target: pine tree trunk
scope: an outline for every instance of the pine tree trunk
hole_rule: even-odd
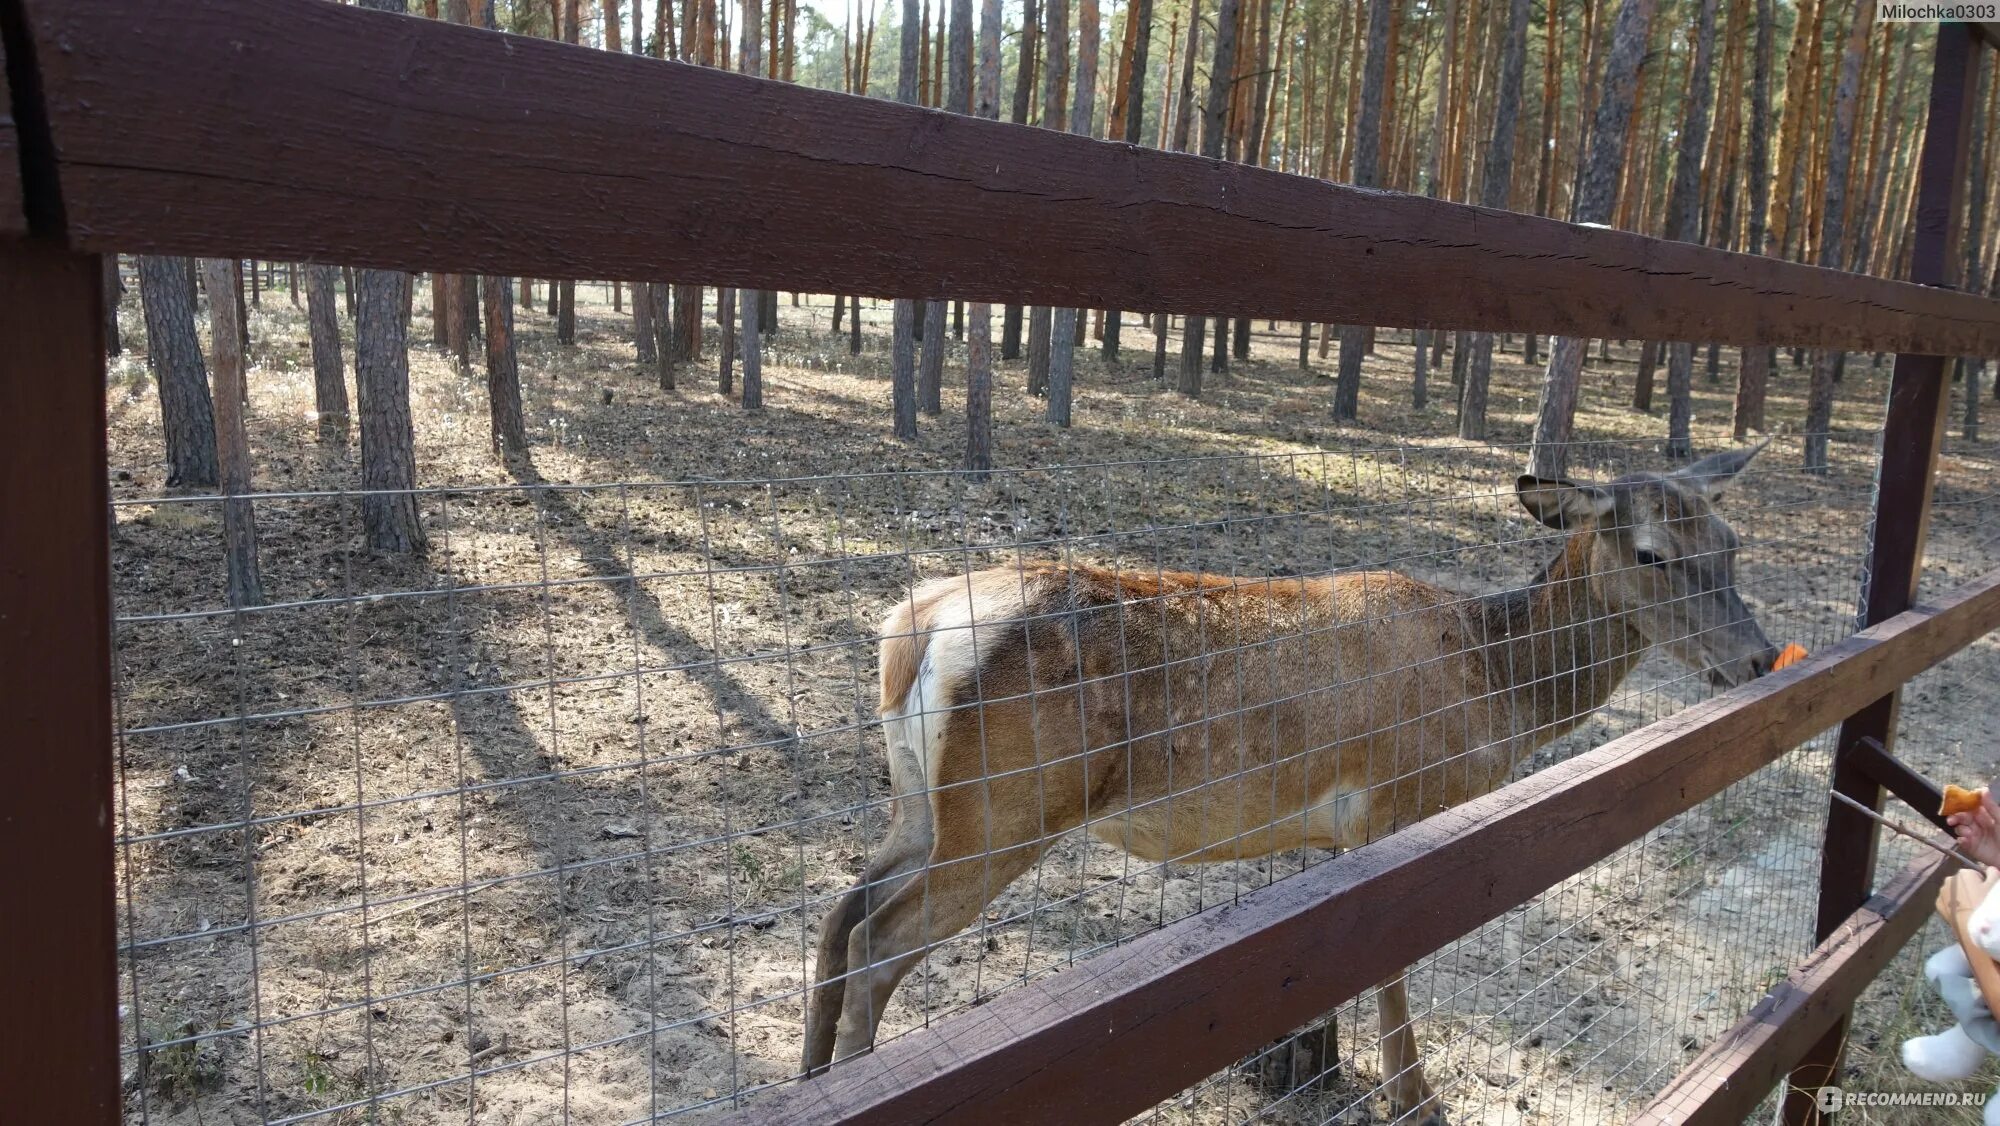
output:
[[[334,292],[336,273],[334,266],[311,264],[306,267],[309,332],[315,372],[315,404],[320,442],[331,445],[345,445],[349,436],[349,402],[344,373],[338,314]]]
[[[893,433],[898,439],[915,441],[918,398],[917,373],[917,334],[921,331],[923,315],[918,302],[907,298],[896,298],[893,305],[891,362]],[[921,50],[923,18],[919,0],[902,0],[897,100],[906,104],[920,104]]]
[[[1766,224],[1770,198],[1770,179],[1761,173],[1769,166],[1770,87],[1775,35],[1775,0],[1755,0],[1756,5],[1747,161],[1750,200],[1746,223],[1746,252],[1760,255],[1767,252]],[[1732,415],[1732,428],[1735,439],[1743,440],[1750,432],[1765,430],[1765,402],[1769,371],[1769,350],[1763,346],[1740,348],[1738,381]]]
[[[209,293],[210,336],[213,358],[215,424],[221,492],[227,499],[223,506],[224,543],[229,605],[233,607],[255,606],[263,602],[253,505],[247,497],[253,485],[243,405],[247,395],[239,304],[229,297],[236,292],[236,259],[203,259],[202,268]]]
[[[945,302],[940,300],[923,302],[923,349],[918,372],[918,407],[923,414],[936,416],[942,413],[941,388],[944,362],[946,317]]]
[[[1205,318],[1197,316],[1184,316],[1183,321],[1183,344],[1180,358],[1179,391],[1191,398],[1200,398],[1202,387],[1205,334]]]
[[[415,495],[405,492],[416,484],[407,361],[407,324],[403,312],[408,276],[398,272],[363,268],[355,271],[358,306],[356,320],[356,382],[359,416],[363,521],[368,548],[376,552],[397,553],[420,551],[426,543]]]
[[[1038,50],[1041,42],[1039,5],[1036,0],[1023,0],[1016,83],[1013,95],[1011,120],[1017,124],[1029,124],[1033,105],[1033,94],[1037,84]],[[1017,303],[1004,306],[1000,355],[1003,360],[1016,359],[1021,355],[1024,308]]]
[[[1384,101],[1393,11],[1400,8],[1400,0],[1374,0],[1369,6],[1366,60],[1362,72],[1358,117],[1355,124],[1352,182],[1360,188],[1378,187]],[[1358,404],[1366,335],[1364,326],[1345,325],[1339,329],[1340,351],[1332,415],[1336,420],[1352,420],[1358,417]]]
[[[481,284],[486,326],[484,342],[487,368],[492,449],[505,462],[510,463],[527,453],[522,396],[514,341],[510,279],[502,276],[486,276]],[[475,281],[474,275],[466,275],[464,279],[468,284]],[[635,298],[643,287],[642,283],[634,286]]]
[[[559,306],[557,312],[557,340],[559,344],[572,345],[576,343],[575,299],[575,282],[571,279],[563,279],[557,285],[559,296]]]
[[[718,392],[726,397],[734,393],[734,370],[738,349],[736,328],[738,295],[735,289],[718,289],[718,313],[719,329]]]
[[[450,275],[432,272],[430,277],[432,337],[432,346],[439,351],[451,351],[450,323],[451,313],[455,306],[451,298],[451,285],[455,278]]]
[[[469,369],[472,349],[483,347],[480,282],[477,275],[460,275],[455,289],[460,311],[455,323],[459,338],[454,342],[461,368]]]
[[[906,441],[915,441],[917,434],[916,345],[918,306],[914,301],[899,299],[892,305],[892,423],[894,437]]]
[[[1642,342],[1639,356],[1637,361],[1632,406],[1635,411],[1647,412],[1651,410],[1659,356],[1659,344],[1654,341],[1648,340]]]
[[[1584,169],[1576,201],[1575,218],[1578,222],[1607,223],[1615,206],[1627,125],[1635,94],[1639,64],[1644,53],[1654,0],[1622,0],[1614,28],[1592,132],[1590,155]],[[1528,472],[1543,478],[1561,478],[1564,473],[1587,340],[1561,336],[1553,340],[1545,372]]]
[[[1717,0],[1700,0],[1698,22],[1665,224],[1667,238],[1685,242],[1698,241],[1700,218],[1700,164],[1707,138],[1713,89],[1710,79],[1716,31]],[[1693,344],[1684,340],[1667,344],[1669,415],[1668,435],[1663,452],[1670,458],[1691,458],[1693,451],[1691,439]]]
[[[641,365],[657,362],[658,353],[654,327],[655,315],[654,295],[655,285],[643,282],[633,282],[631,288],[631,309],[633,316],[635,361]]]
[[[1837,269],[1842,259],[1845,189],[1851,158],[1860,67],[1867,50],[1867,35],[1873,23],[1875,5],[1862,5],[1853,19],[1835,93],[1833,120],[1823,179],[1825,195],[1822,207],[1818,252],[1819,265]],[[1835,384],[1843,354],[1832,349],[1817,353],[1809,383],[1802,449],[1804,467],[1808,473],[1826,473]],[[1986,68],[1974,66],[1975,84]]]
[[[742,362],[742,408],[748,410],[760,410],[763,406],[763,389],[761,359],[762,334],[761,327],[762,302],[760,298],[761,291],[739,290],[737,296],[742,316],[741,330],[737,340]]]
[[[973,481],[986,481],[993,464],[992,430],[993,354],[990,304],[974,303],[968,309],[970,324],[967,342],[966,449],[963,463]],[[1002,23],[1001,0],[983,0],[978,35],[978,69],[976,97],[969,88],[964,92],[972,98],[967,108],[978,117],[991,120],[998,117]],[[967,48],[960,45],[971,39],[971,0],[952,0],[953,59],[955,68]],[[962,88],[955,78],[952,85],[955,98]]]
[[[1123,115],[1119,120],[1116,138],[1137,146],[1140,142],[1144,112],[1148,57],[1154,16],[1154,0],[1136,0],[1128,9],[1128,24],[1123,71]],[[1116,359],[1121,346],[1122,316],[1120,309],[1105,310],[1102,354],[1108,359]]]
[[[194,321],[193,296],[182,259],[143,255],[137,258],[139,281],[144,311],[149,365],[158,384],[168,466],[167,486],[176,489],[207,489],[219,484],[214,411]]]
[[[123,350],[118,325],[118,311],[123,288],[119,273],[118,256],[114,253],[107,253],[100,256],[102,275],[104,324],[104,343],[106,355],[112,357],[119,356]]]
[[[1070,425],[1073,394],[1074,356],[1082,326],[1075,307],[1054,310],[1052,328],[1049,396],[1045,416],[1048,421],[1064,429]],[[1080,0],[1078,12],[1079,44],[1074,99],[1069,115],[1070,131],[1088,137],[1092,130],[1098,57],[1100,49],[1100,14],[1098,0]],[[1050,0],[1053,9],[1064,4],[1066,0]]]
[[[1506,208],[1513,174],[1513,151],[1524,78],[1529,10],[1528,0],[1510,0],[1500,71],[1492,141],[1487,150],[1481,190],[1481,205],[1493,208]],[[1487,407],[1494,342],[1492,333],[1481,332],[1472,334],[1459,404],[1459,437],[1469,441],[1484,441],[1487,436]]]

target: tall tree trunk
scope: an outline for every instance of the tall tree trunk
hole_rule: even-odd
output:
[[[1355,127],[1355,149],[1351,182],[1366,189],[1379,186],[1384,93],[1386,84],[1392,13],[1401,6],[1401,0],[1370,0],[1367,55],[1362,74],[1359,114]],[[1332,416],[1339,420],[1352,420],[1358,416],[1358,403],[1367,326],[1343,325],[1340,330],[1340,351]]]
[[[946,303],[940,299],[922,302],[923,320],[923,341],[918,373],[918,404],[920,412],[935,417],[942,413],[941,388],[946,345]]]
[[[1240,0],[1220,0],[1216,21],[1216,35],[1202,117],[1201,154],[1212,159],[1222,158],[1226,141],[1225,124],[1230,92],[1232,88]],[[1184,332],[1179,391],[1191,397],[1199,397],[1202,387],[1202,369],[1207,336],[1207,317],[1188,313],[1183,319]],[[1187,74],[1191,75],[1196,40],[1192,33],[1199,24],[1198,18],[1191,26]],[[1217,343],[1222,345],[1226,330],[1226,319],[1216,318]],[[1184,139],[1184,131],[1177,125],[1177,140]],[[1188,113],[1192,108],[1184,105],[1183,112]]]
[[[509,277],[488,275],[481,286],[486,324],[484,345],[487,368],[492,450],[508,464],[527,453],[527,448],[521,390],[513,336],[513,320]],[[471,274],[463,278],[468,284],[475,280]],[[634,286],[635,297],[644,286]]]
[[[1113,126],[1113,137],[1129,144],[1139,145],[1144,111],[1148,56],[1154,13],[1154,0],[1136,0],[1129,8],[1123,67],[1123,83],[1120,88],[1121,113]],[[1115,359],[1121,349],[1122,315],[1119,309],[1105,311],[1102,353],[1108,359]]]
[[[337,277],[335,267],[316,263],[307,265],[307,298],[309,331],[315,374],[315,404],[320,442],[331,445],[345,445],[349,438],[350,410],[344,372],[338,314],[334,292]]]
[[[1766,254],[1768,238],[1766,225],[1770,202],[1769,153],[1770,87],[1774,56],[1775,0],[1755,0],[1756,6],[1746,179],[1751,196],[1746,221],[1746,253]],[[1735,438],[1740,441],[1752,431],[1765,430],[1765,405],[1771,353],[1765,346],[1751,346],[1739,350],[1739,373],[1731,423]]]
[[[897,297],[892,306],[892,408],[894,437],[913,442],[917,436],[918,389],[917,384],[917,335],[921,327],[920,304],[912,299]],[[903,0],[897,100],[906,104],[917,105],[920,99],[922,16],[919,0]]]
[[[119,273],[118,257],[117,253],[107,253],[100,256],[102,276],[104,319],[104,345],[107,356],[114,357],[121,355],[122,345],[118,325],[118,309],[124,289]]]
[[[1023,0],[1021,31],[1018,49],[1016,85],[1014,89],[1011,120],[1017,124],[1029,124],[1037,80],[1038,51],[1041,42],[1039,0]],[[1003,360],[1020,358],[1024,309],[1020,304],[1007,304],[1003,311],[1000,355]]]
[[[1683,242],[1698,241],[1700,225],[1700,162],[1708,134],[1712,89],[1710,78],[1716,31],[1717,0],[1700,0],[1696,36],[1666,218],[1666,237]],[[1670,458],[1691,458],[1693,342],[1675,340],[1667,345],[1669,430],[1663,453]]]
[[[362,506],[365,535],[370,550],[391,553],[417,552],[427,545],[415,495],[405,491],[415,487],[414,451],[407,364],[407,324],[403,312],[408,275],[394,271],[363,268],[355,270],[358,306],[356,321],[356,381],[360,427]]]
[[[974,480],[986,480],[992,467],[992,408],[993,366],[990,304],[973,302],[967,311],[970,322],[967,343],[966,447],[963,465]],[[978,35],[978,71],[976,99],[970,99],[969,109],[979,117],[991,120],[998,118],[1000,55],[1002,16],[1000,0],[982,0],[981,19]],[[952,0],[953,69],[964,68],[970,59],[963,61],[971,35],[971,0]],[[954,77],[952,84],[954,100],[972,93],[962,82],[969,82],[969,74],[964,80]],[[955,104],[953,108],[965,113],[967,105]]]
[[[454,322],[455,334],[454,347],[461,368],[469,369],[471,362],[471,349],[482,344],[482,330],[481,297],[477,275],[460,275],[455,286],[455,295],[459,310]]]
[[[764,291],[739,289],[737,298],[741,319],[737,344],[742,359],[742,409],[759,411],[763,406],[763,386],[761,361],[762,327],[765,311]],[[739,68],[743,73],[755,75],[763,72],[763,33],[761,25],[762,7],[761,0],[741,0],[739,25]],[[914,58],[909,46],[911,31],[906,25],[904,59],[906,66]],[[906,17],[915,14],[907,0],[904,8]],[[914,83],[914,74],[903,81]]]
[[[1073,394],[1074,356],[1080,325],[1077,308],[1063,308],[1054,310],[1051,341],[1049,398],[1046,408],[1046,419],[1059,427],[1069,427]],[[1100,14],[1098,0],[1079,0],[1079,44],[1074,99],[1069,116],[1070,131],[1088,137],[1092,130],[1098,57],[1100,49]],[[1062,5],[1066,0],[1051,0],[1051,5]]]
[[[1529,10],[1528,0],[1510,0],[1500,71],[1492,140],[1488,148],[1481,189],[1481,206],[1506,208],[1513,175],[1513,151],[1524,76]],[[1478,332],[1470,335],[1466,373],[1459,403],[1459,436],[1466,440],[1484,441],[1487,436],[1487,403],[1494,342],[1492,333]]]
[[[1042,0],[1044,15],[1042,86],[1043,102],[1041,124],[1045,129],[1063,130],[1066,118],[1065,96],[1069,85],[1068,28],[1069,0]],[[1048,395],[1053,334],[1053,310],[1045,306],[1034,306],[1028,310],[1028,389],[1031,395]]]
[[[209,308],[214,379],[214,404],[221,491],[225,497],[223,516],[228,603],[233,607],[254,606],[263,603],[253,506],[248,497],[253,485],[243,406],[247,395],[239,306],[228,296],[236,291],[237,259],[203,259],[202,267],[210,296]]]
[[[736,325],[737,321],[737,291],[733,289],[718,289],[718,392],[726,397],[734,392],[734,367],[738,352]]]
[[[1966,167],[1969,178],[1963,226],[1964,256],[1958,279],[1961,287],[1978,295],[1985,280],[1982,257],[1985,213],[1989,184],[1987,161],[1988,134],[1992,127],[1992,103],[1989,95],[1984,111],[1971,125]],[[1961,416],[1962,438],[1969,442],[1978,439],[1980,386],[1985,357],[1967,354],[1958,360],[1962,377],[1963,407]],[[1977,50],[1971,60],[1974,105],[1978,104],[1993,83],[1985,51]]]
[[[1654,0],[1622,0],[1613,31],[1592,132],[1591,148],[1576,200],[1575,217],[1577,222],[1607,223],[1616,204],[1626,129],[1635,94],[1639,65],[1645,49]],[[1544,478],[1562,478],[1566,465],[1586,341],[1575,337],[1554,338],[1546,368],[1530,457],[1529,473]]]
[[[1867,4],[1859,7],[1851,26],[1835,93],[1833,119],[1823,180],[1825,189],[1818,248],[1819,266],[1838,269],[1842,260],[1845,191],[1851,157],[1861,63],[1867,51],[1867,35],[1873,23],[1875,5]],[[1802,449],[1804,467],[1808,473],[1824,473],[1828,467],[1828,447],[1837,368],[1844,354],[1837,350],[1822,350],[1816,355],[1809,383]],[[1975,66],[1974,82],[1985,68]]]
[[[654,324],[655,320],[654,283],[634,282],[631,287],[631,309],[633,317],[635,360],[642,365],[657,362],[658,355]]]
[[[562,279],[557,284],[559,303],[557,311],[557,340],[559,344],[572,345],[576,343],[575,299],[575,281],[571,279]]]
[[[219,480],[214,413],[205,366],[195,329],[193,295],[182,259],[143,255],[137,258],[140,289],[144,310],[149,365],[158,384],[168,466],[168,488],[201,489],[215,487]]]

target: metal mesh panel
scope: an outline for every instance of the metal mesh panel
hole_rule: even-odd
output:
[[[1380,748],[1457,723],[1461,760],[1366,764],[1364,793],[1459,782],[1506,725],[1539,747],[1520,769],[1544,765],[1705,696],[1727,621],[1700,617],[1695,586],[1647,598],[1663,615],[1648,639],[1692,653],[1690,665],[1656,650],[1568,734],[1575,707],[1524,724],[1497,688],[1476,732],[1457,700],[1399,698],[1392,688],[1456,657],[1414,649],[1359,678],[1274,688],[1358,629],[1382,638],[1438,612],[1464,622],[1531,585],[1569,535],[1529,520],[1510,482],[1520,449],[1431,447],[1130,462],[999,473],[975,494],[953,473],[862,473],[800,479],[427,489],[416,495],[433,544],[426,564],[383,562],[361,552],[358,493],[273,493],[257,497],[268,605],[228,609],[216,569],[173,556],[191,526],[220,535],[215,498],[158,498],[119,504],[120,844],[131,1109],[150,1121],[231,1105],[272,1121],[454,1120],[481,1106],[600,1122],[711,1112],[798,1074],[819,930],[881,845],[894,794],[877,707],[877,626],[922,583],[997,567],[1017,592],[1040,582],[1046,606],[967,630],[980,684],[936,709],[944,727],[978,716],[974,754],[1025,736],[1031,751],[1078,691],[1132,693],[1191,662],[1202,671],[1160,732],[1129,731],[1067,754],[1071,763],[1156,754],[1162,738],[1201,747],[1202,776],[1151,794],[1131,776],[1069,804],[1050,787],[1066,754],[1043,746],[1013,773],[1039,780],[1033,857],[1008,865],[1006,841],[971,850],[992,891],[969,925],[920,935],[916,964],[880,1014],[883,1040],[1322,859],[1328,802],[1251,763],[1288,704],[1374,708],[1343,730]],[[1808,946],[1815,824],[1763,816],[1773,790],[1816,810],[1825,749],[1811,746],[1413,969],[1410,1009],[1431,1083],[1460,1119],[1603,1116],[1634,1105]],[[1743,541],[1735,582],[1773,641],[1820,647],[1850,629],[1874,449],[1868,435],[1841,436],[1830,476],[1758,464],[1714,503]],[[1371,1020],[1348,1005],[1330,1050],[1293,1046],[1212,1079],[1150,1118],[1332,1120],[1380,1112]],[[1184,607],[1183,570],[1227,576],[1211,638],[1150,668],[1132,658],[1130,632]],[[1200,843],[1106,847],[1152,810],[1213,815],[1227,799],[1232,821]],[[1721,566],[1721,543],[1635,527],[1622,530],[1674,560],[1617,563],[1608,578],[1651,584],[1653,568]],[[1359,607],[1338,624],[1288,617],[1270,599],[1337,573]],[[1573,475],[1597,482],[1667,466],[1650,452],[1599,443],[1572,451]],[[1576,636],[1601,653],[1613,619],[1599,609],[1563,626],[1524,615],[1527,640]],[[1117,619],[1090,650],[1029,635]],[[1374,605],[1401,590],[1387,570],[1436,586],[1430,602]],[[920,802],[976,783],[943,777],[904,790]],[[958,876],[924,857],[913,870],[942,895]],[[1116,607],[1078,601],[1087,583],[1113,583]],[[1010,713],[1007,677],[1042,662]],[[933,617],[904,628],[933,645],[950,632]],[[1347,827],[1362,840],[1402,824],[1386,816]],[[1280,745],[1280,766],[1329,748]],[[1562,680],[1555,669],[1516,675],[1521,685]]]

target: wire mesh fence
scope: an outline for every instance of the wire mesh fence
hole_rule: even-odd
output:
[[[431,547],[421,558],[365,552],[359,492],[257,495],[266,603],[226,604],[218,497],[151,497],[114,506],[120,869],[128,1110],[135,1121],[638,1121],[719,1114],[881,1028],[879,1042],[1405,825],[1424,812],[1658,718],[1768,664],[1778,644],[1826,645],[1854,628],[1877,435],[1836,433],[1832,472],[1814,476],[1762,461],[1734,480],[1629,481],[1619,489],[1516,494],[1519,448],[1448,446],[1148,460],[1000,472],[977,486],[950,472],[879,472],[773,480],[519,484],[415,491]],[[1373,1121],[1394,1101],[1415,1116],[1415,1064],[1458,1121],[1595,1121],[1639,1104],[1808,948],[1826,748],[1818,741],[1411,970],[1413,1048],[1382,1063],[1358,1002],[1317,1035],[1218,1075],[1146,1116],[1161,1121]],[[886,917],[827,975],[819,929],[858,881],[931,904],[890,951]],[[1673,467],[1648,450],[1600,442],[1571,451],[1573,476],[1596,484]],[[884,732],[877,627],[923,650]],[[1990,561],[1980,519],[1938,520],[1934,551],[1961,570]],[[867,997],[808,1037],[815,985]],[[905,826],[938,812],[916,853],[880,860],[893,815]],[[1730,609],[1735,590],[1763,632]]]

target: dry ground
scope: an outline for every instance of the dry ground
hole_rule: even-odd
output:
[[[411,358],[427,554],[382,560],[360,549],[352,451],[315,445],[304,320],[275,294],[254,314],[250,413],[266,596],[281,609],[225,614],[215,508],[166,496],[155,392],[137,355],[114,362],[110,397],[118,637],[121,852],[129,1048],[128,1111],[154,1122],[615,1123],[728,1108],[740,1093],[796,1074],[811,930],[881,835],[886,777],[874,720],[872,626],[911,579],[1038,553],[1153,567],[1282,574],[1381,562],[1469,591],[1522,583],[1548,549],[1510,497],[1539,374],[1507,357],[1494,376],[1494,447],[1459,445],[1448,405],[1409,409],[1410,348],[1388,333],[1367,368],[1359,426],[1329,421],[1330,363],[1297,371],[1294,326],[1258,324],[1256,351],[1194,403],[1150,381],[1151,333],[1128,325],[1124,362],[1081,351],[1074,429],[1049,428],[1012,362],[998,376],[994,480],[960,479],[962,349],[951,353],[944,413],[907,446],[887,437],[886,306],[872,310],[862,356],[827,334],[828,300],[782,308],[760,415],[714,393],[711,360],[660,391],[597,286],[580,286],[580,343],[558,347],[544,313],[517,313],[533,463],[509,471],[488,454],[482,380],[421,345]],[[1411,978],[1429,1070],[1460,1122],[1614,1121],[1638,1106],[1808,947],[1824,748],[1811,747],[1427,961]],[[940,947],[899,992],[885,1036],[1293,870],[1317,856],[1162,872],[1072,838],[1000,898],[975,932]],[[1782,367],[1772,393],[1778,442],[1725,507],[1746,541],[1741,583],[1773,636],[1821,646],[1851,629],[1886,372],[1857,359],[1841,389],[1833,474],[1794,472],[1804,374]],[[1154,1111],[1164,1121],[1379,1121],[1368,1014],[1349,1005],[1340,1016],[1341,1073],[1274,1101],[1239,1068]],[[1993,647],[1988,641],[1917,686],[1905,712],[1907,754],[1942,777],[1985,778],[1996,766]],[[1992,445],[1959,442],[1954,428],[1932,543],[1940,576],[1963,580],[1993,565]],[[1578,437],[1604,441],[1579,474],[1652,466],[1663,420],[1628,409],[1632,348],[1588,371]],[[1537,757],[1543,765],[1704,696],[1702,682],[1656,655],[1599,716]],[[1903,973],[1879,985],[1857,1030],[1855,1087],[1899,1084],[1893,1042],[1941,1013]],[[1696,445],[1726,446],[1730,372],[1696,377]],[[1772,818],[1772,792],[1813,814]],[[429,339],[423,293],[412,339]]]

